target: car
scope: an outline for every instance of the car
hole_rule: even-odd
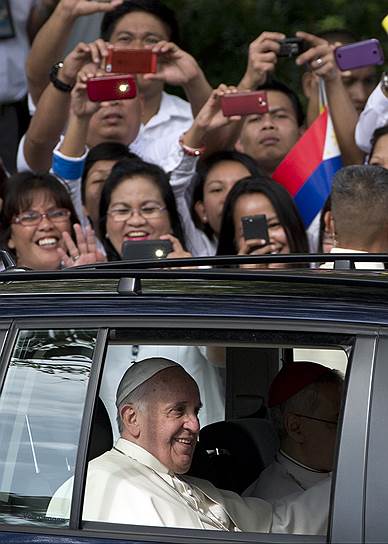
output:
[[[344,261],[353,262],[353,256],[329,256],[340,265],[332,270],[300,267],[301,256],[287,256],[215,258],[202,259],[200,268],[188,268],[198,264],[198,260],[179,260],[126,263],[111,263],[52,272],[5,269],[0,275],[0,437],[0,543],[122,543],[319,542],[385,542],[388,534],[388,472],[386,468],[388,405],[388,282],[387,272],[343,269]],[[130,362],[152,354],[161,354],[189,366],[200,387],[204,405],[199,446],[190,472],[213,481],[215,485],[241,493],[271,461],[277,448],[276,436],[260,435],[260,423],[269,421],[266,405],[269,384],[285,361],[297,365],[299,360],[315,360],[343,371],[345,378],[333,474],[327,535],[312,536],[239,533],[94,522],[82,519],[83,494],[88,461],[111,448],[118,433],[114,402],[117,384]],[[46,516],[47,508],[56,490],[73,475],[74,479],[70,520]],[[241,263],[266,263],[270,260],[291,263],[292,269],[239,269]],[[304,261],[319,260],[317,256],[303,256]],[[357,261],[371,258],[357,255]]]

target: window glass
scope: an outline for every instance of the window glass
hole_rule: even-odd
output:
[[[330,350],[340,345],[349,355],[355,339],[348,337],[274,331],[208,331],[136,330],[123,328],[110,330],[92,429],[82,520],[90,522],[104,522],[151,527],[174,527],[265,532],[291,532],[298,534],[326,534],[331,483],[331,471],[334,467],[336,442],[340,430],[338,424],[342,392],[342,377],[335,373],[334,381],[314,389],[307,398],[289,407],[292,428],[309,436],[309,454],[302,456],[283,441],[282,413],[270,407],[271,385],[283,366],[300,369],[303,363],[294,360],[295,350]],[[132,402],[126,422],[121,416],[120,431],[117,420],[116,391],[125,370],[149,357],[163,357],[179,362],[198,383],[201,400],[189,377],[176,389],[173,377],[149,388]],[[72,479],[65,476],[49,504],[46,515],[53,519],[67,519],[70,514]],[[323,489],[309,499],[310,489],[323,484]],[[297,492],[305,497],[302,501],[284,498]],[[271,507],[257,498],[275,504],[276,513],[273,520]],[[332,372],[329,364],[321,367],[321,373]],[[289,381],[287,377],[282,386],[288,392]],[[265,474],[267,479],[262,486],[257,484]],[[151,395],[150,402],[142,395]],[[196,416],[199,408],[200,426]]]
[[[97,332],[96,330],[61,330],[24,330],[19,332],[0,398],[0,521],[9,523],[46,525],[50,523],[61,524],[61,520],[47,520],[46,515],[47,507],[52,496],[61,483],[72,476],[74,472],[85,398]]]
[[[348,355],[347,351],[339,348],[335,349],[303,348],[294,349],[294,361],[302,361],[306,360],[316,362],[330,368],[336,369],[345,374],[348,361]]]

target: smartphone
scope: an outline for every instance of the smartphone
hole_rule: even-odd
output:
[[[267,223],[266,216],[262,214],[263,215],[245,216],[241,218],[243,233],[245,240],[257,239],[261,239],[266,241],[265,245],[269,244],[269,238],[268,227]]]
[[[221,108],[224,116],[226,117],[236,115],[244,116],[251,114],[268,112],[268,104],[266,91],[243,91],[234,93],[226,94],[221,97]]]
[[[90,100],[98,102],[105,101],[111,101],[136,98],[137,92],[136,84],[133,77],[129,75],[115,75],[113,76],[105,76],[92,78],[87,81],[87,93]]]
[[[156,73],[157,69],[157,54],[147,49],[137,49],[122,48],[118,49],[110,49],[108,55],[106,63],[106,72],[131,74],[146,73]]]
[[[335,49],[335,56],[336,62],[340,70],[343,71],[359,68],[371,65],[380,65],[384,63],[384,54],[379,40],[375,39],[370,39],[342,46]]]
[[[166,258],[168,254],[173,251],[172,243],[168,240],[154,240],[134,241],[126,240],[122,246],[122,260],[152,260]]]
[[[280,49],[277,55],[279,57],[286,57],[290,58],[295,57],[301,54],[308,49],[305,41],[301,38],[295,37],[287,38],[279,41],[280,45]]]

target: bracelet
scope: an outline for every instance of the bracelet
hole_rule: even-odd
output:
[[[63,92],[70,93],[75,85],[66,84],[57,77],[59,69],[63,67],[63,62],[59,62],[55,64],[54,64],[51,69],[49,75],[50,82],[54,85],[55,88]]]
[[[179,140],[179,144],[186,155],[194,157],[199,157],[204,154],[206,150],[206,146],[202,145],[201,147],[197,148],[193,148],[184,144],[183,139],[186,133],[184,133],[180,136]]]

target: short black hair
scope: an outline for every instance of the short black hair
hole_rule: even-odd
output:
[[[247,194],[261,193],[267,197],[273,206],[279,220],[286,233],[289,246],[291,253],[308,253],[309,251],[306,233],[302,220],[298,212],[293,200],[285,188],[270,178],[263,176],[258,177],[247,177],[237,182],[231,190],[228,195],[225,202],[217,252],[217,255],[234,255],[238,252],[235,243],[235,232],[233,216],[236,203],[240,196]]]
[[[372,157],[375,147],[379,139],[383,136],[387,135],[388,133],[388,125],[386,125],[376,129],[373,134],[371,140],[371,148],[368,161]]]
[[[137,11],[142,11],[150,14],[158,18],[161,22],[165,24],[169,31],[169,40],[177,44],[180,44],[180,36],[178,23],[174,11],[159,0],[126,0],[114,10],[105,14],[102,20],[100,31],[101,37],[106,41],[110,41],[111,36],[119,20],[129,13]]]
[[[332,214],[334,220],[336,233],[340,244],[343,236],[356,235],[359,239],[364,239],[368,236],[370,237],[380,229],[380,225],[385,225],[388,221],[387,211],[388,207],[388,170],[380,166],[374,165],[351,165],[340,169],[334,174],[331,197]]]
[[[85,204],[86,184],[86,180],[90,170],[97,161],[113,160],[118,161],[124,159],[124,158],[142,160],[135,154],[130,152],[127,145],[116,142],[101,142],[90,149],[85,159],[84,168],[81,180],[81,193],[82,203]]]
[[[166,206],[172,229],[172,234],[181,242],[183,249],[186,246],[183,231],[174,196],[169,180],[169,176],[157,165],[140,160],[123,159],[114,166],[104,185],[101,195],[100,203],[99,226],[100,237],[104,245],[108,260],[118,260],[122,259],[106,236],[106,225],[109,205],[111,200],[112,192],[125,180],[137,176],[143,176],[149,178],[159,189]]]
[[[277,91],[282,93],[286,95],[289,99],[291,103],[295,113],[297,121],[298,126],[300,127],[304,124],[305,117],[302,105],[300,100],[297,94],[289,87],[284,83],[271,77],[268,77],[266,82],[256,87],[256,90]]]

